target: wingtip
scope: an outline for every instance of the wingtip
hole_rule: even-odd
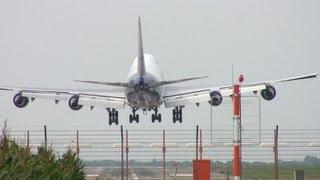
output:
[[[314,73],[309,76],[312,77],[316,78],[319,74],[320,73]]]
[[[204,78],[208,78],[210,76],[206,75],[204,76],[199,76],[200,79]]]

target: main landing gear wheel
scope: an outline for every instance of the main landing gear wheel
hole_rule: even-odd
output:
[[[161,114],[156,114],[158,115],[152,114],[152,120],[153,124],[156,120],[159,122],[161,122],[162,116],[161,118]]]
[[[134,121],[136,121],[136,123],[139,123],[139,115],[137,114],[133,116],[131,113],[129,117],[129,122],[132,123]]]
[[[131,113],[129,117],[129,121],[131,124],[134,120],[136,123],[139,123],[139,116],[140,115],[136,114],[136,111],[139,109],[137,108],[132,108],[132,115]]]
[[[153,108],[153,109],[155,112],[156,113],[152,114],[152,123],[153,123],[157,120],[159,122],[161,122],[162,116],[161,118],[161,114],[158,114],[158,108]]]
[[[176,123],[176,121],[180,121],[178,122],[182,123],[182,107],[175,107],[173,110],[173,123]]]
[[[115,123],[117,126],[119,122],[118,119],[118,111],[114,110],[116,109],[111,109],[113,110],[109,111],[109,125],[112,125],[112,123]]]

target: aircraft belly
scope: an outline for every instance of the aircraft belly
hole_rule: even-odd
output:
[[[157,107],[161,105],[162,103],[162,101],[158,92],[156,91],[146,91],[144,92],[138,91],[127,92],[127,98],[128,104],[130,107],[147,108]]]

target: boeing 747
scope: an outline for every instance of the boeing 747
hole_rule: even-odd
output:
[[[133,110],[129,117],[129,122],[139,122],[138,110],[147,111],[153,111],[151,122],[157,121],[161,122],[161,115],[158,110],[163,104],[165,108],[172,108],[173,123],[182,122],[183,107],[193,104],[198,104],[202,102],[208,102],[213,106],[217,106],[222,103],[223,97],[232,95],[233,85],[220,86],[216,87],[194,88],[179,86],[170,86],[173,84],[200,79],[206,77],[197,77],[174,80],[165,80],[157,62],[152,55],[144,53],[142,39],[141,24],[140,17],[138,20],[138,55],[134,61],[130,71],[126,82],[104,82],[96,81],[76,80],[76,82],[87,83],[103,86],[114,86],[118,88],[108,90],[108,89],[99,90],[95,89],[54,89],[38,88],[12,87],[0,86],[0,90],[13,91],[16,93],[13,99],[14,105],[19,108],[23,108],[36,99],[48,99],[53,100],[57,103],[61,101],[67,101],[71,109],[76,111],[81,109],[84,106],[88,106],[91,110],[95,107],[100,107],[104,108],[108,111],[109,119],[109,125],[119,123],[118,114],[118,109],[124,109],[126,104]],[[316,78],[318,73],[310,74],[270,81],[264,81],[247,83],[243,83],[240,90],[242,94],[252,92],[256,94],[260,92],[261,96],[266,100],[272,100],[276,95],[274,84],[278,83],[311,78]]]

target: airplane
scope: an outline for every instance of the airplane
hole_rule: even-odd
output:
[[[70,108],[75,111],[79,110],[84,106],[89,106],[91,110],[95,107],[101,107],[107,110],[109,117],[109,125],[115,124],[118,125],[118,109],[124,109],[126,105],[130,107],[132,112],[129,116],[129,123],[135,122],[139,124],[139,114],[136,113],[139,109],[144,112],[153,111],[151,119],[153,123],[156,121],[161,122],[162,117],[158,110],[164,103],[164,108],[172,108],[172,117],[173,123],[179,122],[182,123],[182,110],[185,106],[193,104],[199,105],[199,103],[208,102],[213,106],[217,106],[221,104],[224,96],[232,96],[233,85],[213,87],[195,88],[179,86],[171,86],[173,84],[205,78],[206,76],[188,78],[173,80],[164,80],[163,75],[159,67],[158,61],[150,54],[144,53],[142,40],[141,21],[139,16],[138,21],[138,55],[134,60],[129,72],[128,77],[126,82],[105,82],[97,81],[75,80],[76,82],[94,84],[104,86],[112,86],[116,89],[55,89],[0,86],[0,90],[16,92],[13,101],[14,105],[19,108],[25,108],[31,100],[32,103],[35,99],[45,99],[54,100],[56,104],[62,101],[67,101]],[[270,81],[265,81],[246,83],[241,84],[241,93],[247,93],[251,92],[255,94],[260,93],[263,99],[270,101],[276,97],[276,90],[273,85],[279,83],[318,77],[318,73],[313,73],[299,76]]]

